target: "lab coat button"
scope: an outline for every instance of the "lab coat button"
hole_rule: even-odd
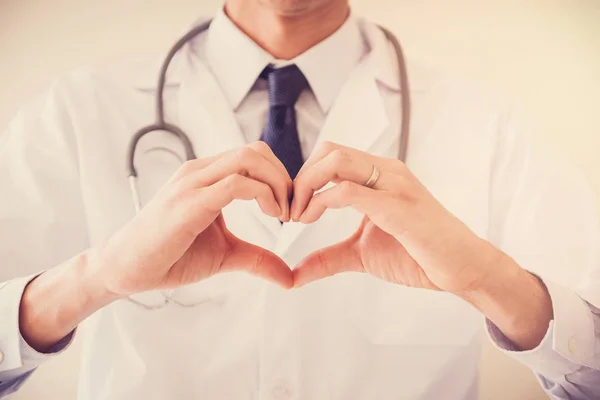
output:
[[[293,396],[291,391],[287,386],[281,385],[279,385],[274,388],[272,392],[273,400],[291,400]]]

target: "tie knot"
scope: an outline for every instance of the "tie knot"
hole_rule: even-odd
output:
[[[261,77],[267,80],[270,106],[282,106],[293,107],[304,89],[308,87],[308,82],[304,75],[296,65],[290,65],[285,67],[276,69],[269,66],[261,73]]]

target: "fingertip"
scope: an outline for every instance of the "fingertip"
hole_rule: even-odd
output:
[[[298,213],[292,210],[290,213],[290,220],[294,222],[298,222],[299,218],[297,214],[298,214]]]
[[[289,198],[286,203],[286,212],[285,216],[286,222],[290,222],[289,221],[291,218],[291,208],[292,206],[291,201]]]
[[[288,271],[288,273],[282,274],[275,279],[274,283],[283,289],[287,290],[291,290],[294,286],[294,277],[292,272],[286,265],[284,269]]]
[[[289,290],[295,290],[300,289],[305,286],[303,283],[294,283],[294,286]]]
[[[299,289],[305,286],[310,283],[312,282],[308,280],[301,276],[299,277],[295,276],[294,279],[293,288],[291,289]]]
[[[278,282],[279,286],[284,289],[287,290],[291,290],[295,288],[294,282],[293,278],[290,279],[284,282]]]
[[[288,222],[289,216],[289,212],[283,211],[282,211],[277,215],[277,218],[282,222]],[[281,210],[281,207],[280,208]]]
[[[292,189],[289,200],[290,218],[292,221],[296,221],[298,216],[298,214],[297,197],[294,189]]]
[[[275,203],[274,206],[270,212],[267,212],[264,210],[267,214],[273,217],[277,217],[281,216],[283,212],[282,211],[281,206],[280,208],[279,204]]]
[[[295,197],[292,204],[292,208],[291,215],[293,219],[294,220],[300,222],[303,215],[302,203],[299,197]]]
[[[289,290],[294,286],[294,279],[293,272],[285,262],[285,261],[273,253],[268,252],[263,259],[264,276],[269,278],[273,283],[284,289]]]
[[[271,209],[266,209],[262,207],[260,207],[263,213],[271,217],[276,218],[280,218],[278,217],[282,214],[281,213],[279,210]]]
[[[290,206],[288,201],[286,200],[283,204],[281,208],[282,211],[280,215],[279,216],[279,220],[283,222],[288,222],[290,218]]]
[[[255,197],[254,199],[263,213],[270,216],[275,218],[279,217],[284,213],[279,203],[271,196],[260,196]]]
[[[294,289],[302,287],[309,283],[306,272],[305,268],[309,261],[310,256],[309,256],[298,263],[292,270],[294,285]]]
[[[294,269],[294,274],[293,289],[297,289],[305,285],[304,284],[304,283],[298,279],[296,271]]]
[[[310,218],[310,217],[307,212],[303,212],[298,219],[298,222],[305,224],[309,224],[314,222],[314,220]]]

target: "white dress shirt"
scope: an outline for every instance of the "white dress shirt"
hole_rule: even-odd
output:
[[[85,343],[79,399],[88,400],[199,398],[297,399],[302,398],[361,399],[366,398],[475,399],[478,351],[477,326],[487,326],[488,337],[503,351],[529,366],[539,377],[545,390],[556,399],[586,399],[600,396],[599,374],[600,316],[573,289],[582,277],[579,263],[594,269],[596,261],[588,259],[597,247],[596,212],[589,190],[570,169],[551,170],[552,164],[536,164],[538,155],[529,141],[521,141],[517,123],[462,86],[422,77],[419,68],[409,69],[414,91],[413,130],[408,165],[445,204],[472,228],[543,277],[551,294],[555,316],[542,343],[532,351],[518,352],[491,323],[483,324],[475,311],[452,296],[391,286],[362,276],[340,276],[285,294],[261,281],[235,274],[225,274],[181,290],[180,295],[207,299],[206,305],[189,311],[171,307],[155,312],[140,310],[126,302],[118,302],[96,313],[82,327]],[[53,356],[36,353],[19,335],[18,312],[22,290],[36,272],[52,267],[112,234],[134,215],[123,166],[128,138],[139,127],[152,121],[154,87],[146,82],[147,59],[110,68],[72,73],[17,116],[0,142],[0,278],[21,277],[0,285],[0,397],[17,389],[42,362]],[[297,58],[286,62],[274,59],[243,34],[221,11],[215,18],[207,35],[190,46],[190,52],[179,60],[194,78],[201,74],[201,83],[170,73],[166,91],[168,116],[200,130],[188,130],[201,156],[235,145],[232,130],[240,129],[244,143],[258,140],[267,117],[268,99],[265,84],[256,78],[267,65],[297,64],[311,85],[296,104],[299,135],[305,159],[319,140],[335,138],[366,144],[373,120],[382,134],[372,147],[374,153],[393,156],[398,123],[399,90],[376,28],[352,15],[336,33]],[[277,252],[286,247],[277,241],[297,228],[272,223],[238,202],[224,210],[226,222],[236,235]],[[291,266],[304,253],[345,237],[362,217],[349,211],[329,212],[281,255]],[[370,96],[368,126],[356,118],[345,128],[340,117],[349,105],[347,82],[354,82],[360,95]],[[154,189],[167,177],[173,161],[161,153],[153,153],[152,164],[145,164],[139,180],[150,180]],[[543,223],[565,207],[571,207],[570,220],[552,220],[556,230],[542,229]],[[374,65],[375,85],[358,72],[363,65]],[[143,300],[162,300],[152,292]],[[68,344],[69,338],[55,348],[58,353]],[[540,249],[557,254],[548,260]],[[572,272],[568,274],[552,268],[556,265]],[[153,83],[156,71],[152,67],[149,80]],[[337,118],[341,125],[326,126]],[[153,149],[142,146],[144,156]],[[351,133],[355,124],[363,131]],[[559,252],[557,242],[568,250]],[[233,125],[226,121],[231,112]]]
[[[302,151],[305,159],[309,156],[316,142],[329,110],[352,70],[368,50],[354,16],[350,16],[342,26],[330,36],[312,48],[292,60],[278,60],[265,51],[235,26],[221,10],[211,27],[206,45],[206,58],[234,113],[238,124],[248,143],[259,140],[268,116],[269,105],[266,81],[257,77],[268,64],[277,68],[292,64],[297,65],[309,82],[310,90],[303,91],[296,104],[298,132]]]

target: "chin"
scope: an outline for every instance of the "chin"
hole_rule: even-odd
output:
[[[283,16],[297,16],[323,8],[339,1],[340,0],[260,0],[261,3],[271,8]]]

